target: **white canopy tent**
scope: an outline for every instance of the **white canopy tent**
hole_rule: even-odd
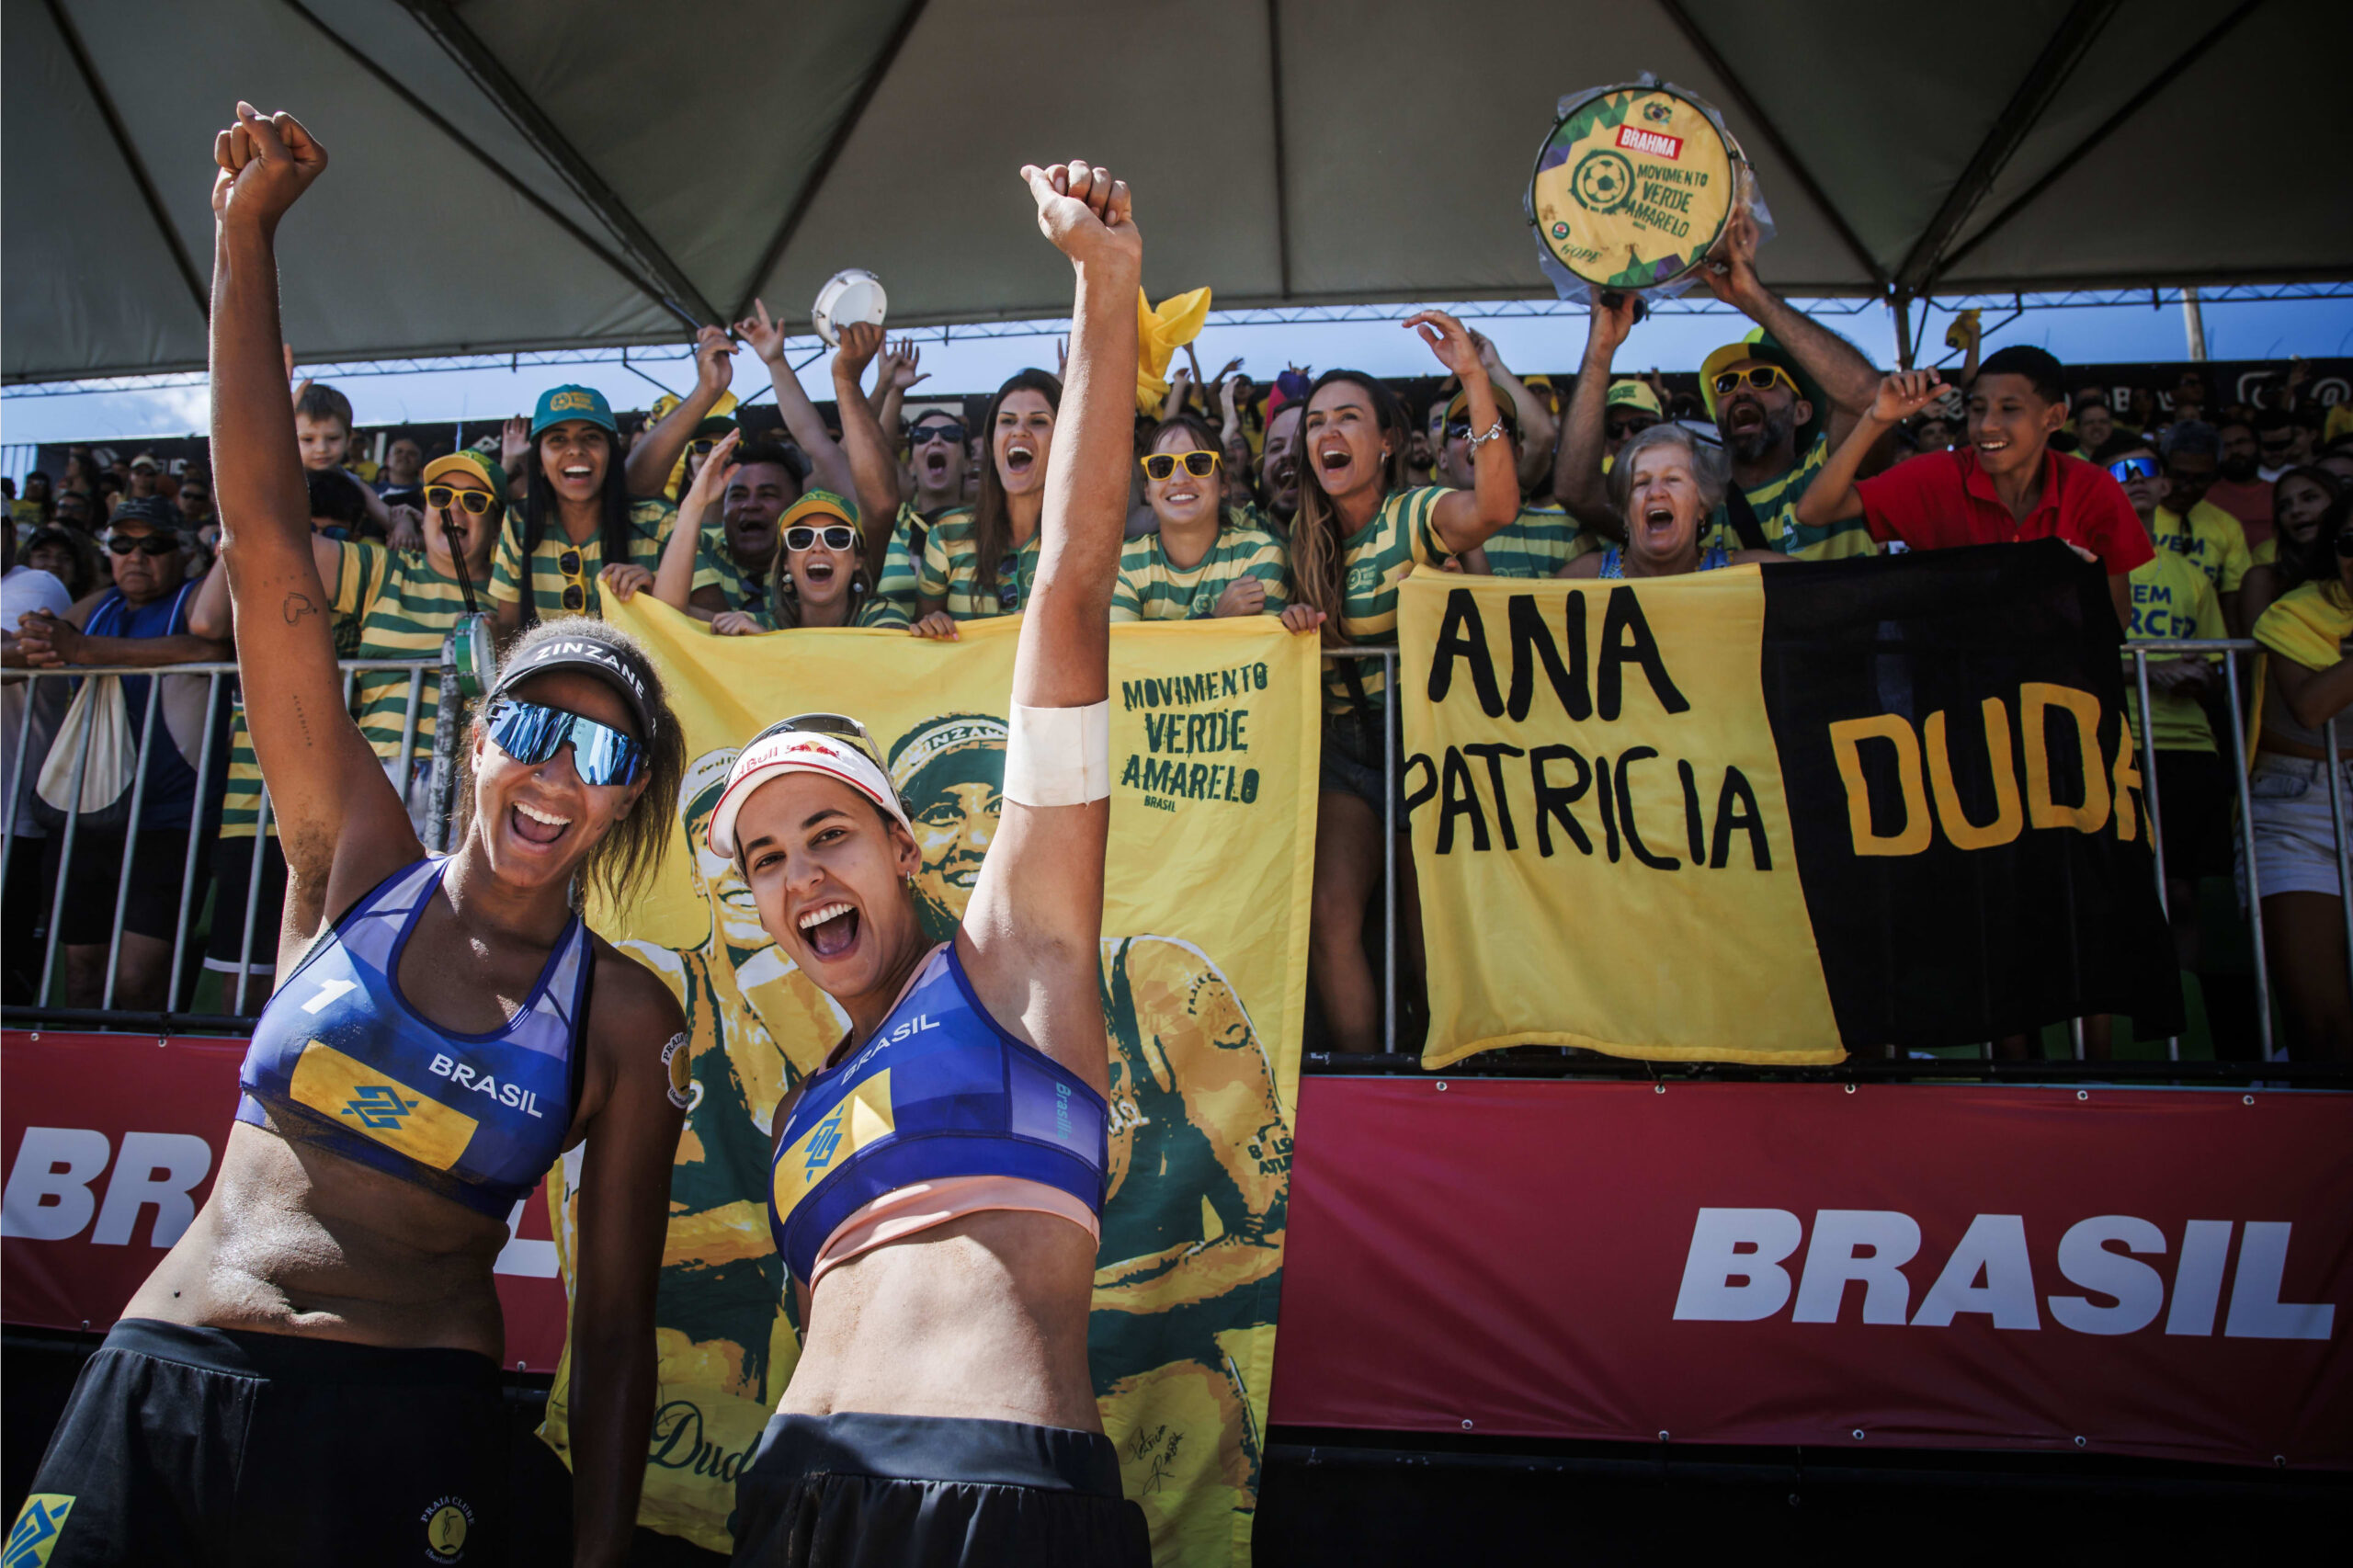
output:
[[[1760,266],[1786,292],[1877,296],[2334,278],[2353,275],[2353,209],[2336,163],[2353,140],[2342,0],[1989,0],[1965,13],[1845,0],[1762,6],[1733,0],[1,0],[0,371],[12,383],[192,369],[203,364],[211,135],[238,97],[302,116],[335,162],[282,234],[286,331],[309,361],[676,342],[693,324],[743,314],[755,295],[796,316],[835,268],[865,266],[886,279],[894,325],[1053,316],[1067,309],[1067,276],[1032,232],[1014,173],[1022,162],[1085,153],[1134,180],[1154,297],[1209,283],[1220,307],[1550,296],[1519,205],[1534,154],[1563,93],[1652,71],[1717,103],[1751,156],[1779,229]]]

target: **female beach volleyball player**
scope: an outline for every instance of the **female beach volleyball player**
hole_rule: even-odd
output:
[[[584,1142],[570,1369],[577,1562],[620,1562],[633,1524],[652,1413],[654,1290],[681,1111],[665,1066],[682,1037],[680,1008],[654,975],[587,931],[569,902],[575,878],[623,902],[653,873],[670,829],[683,747],[654,667],[628,639],[582,618],[539,629],[515,648],[471,737],[469,823],[453,855],[431,858],[344,703],[283,384],[274,235],[279,219],[326,166],[326,153],[290,115],[261,116],[243,103],[216,144],[211,432],[245,708],[292,876],[277,993],[259,1019],[241,1074],[242,1098],[210,1198],[86,1366],[34,1483],[60,1520],[51,1564],[502,1562],[507,1552],[507,1421],[498,1379],[504,1328],[492,1272],[515,1211],[559,1154]]]
[[[770,1218],[797,1291],[805,1342],[790,1386],[737,1489],[736,1562],[1142,1564],[1149,1553],[1141,1511],[1121,1498],[1117,1457],[1102,1432],[1087,1364],[1087,1322],[1108,1159],[1108,1050],[1098,969],[1108,801],[1108,613],[1127,502],[1141,246],[1125,185],[1077,162],[1025,171],[1041,226],[1077,274],[1069,378],[1044,493],[1040,549],[1017,647],[1001,822],[960,927],[941,945],[927,940],[912,884],[923,863],[902,802],[852,720],[811,714],[773,726],[741,752],[708,830],[713,851],[737,859],[767,931],[786,955],[851,1015],[850,1032],[778,1118]]]

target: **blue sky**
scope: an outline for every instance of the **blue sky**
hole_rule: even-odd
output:
[[[362,426],[525,414],[543,387],[571,379],[597,386],[620,408],[643,407],[658,394],[653,380],[681,390],[692,381],[682,346],[675,360],[649,349],[643,374],[615,362],[340,378]],[[1394,321],[1273,325],[1236,324],[1213,318],[1195,347],[1207,369],[1236,356],[1262,381],[1291,360],[1319,369],[1347,363],[1381,376],[1433,373],[1437,365],[1416,337]],[[198,433],[207,423],[207,392],[200,383],[71,394],[0,396],[0,445]],[[1988,347],[2033,342],[2075,363],[2170,361],[2187,358],[2183,312],[2170,300],[2161,305],[2035,308],[1990,335]],[[2353,299],[2253,301],[2203,307],[2210,358],[2229,359],[2353,356]],[[1044,334],[926,343],[924,392],[985,392],[1026,364],[1053,365],[1054,337]],[[1736,318],[1712,312],[1658,314],[1637,328],[1620,358],[1620,369],[1693,369],[1709,350],[1745,329]],[[1574,370],[1581,356],[1586,329],[1582,316],[1490,316],[1476,321],[1516,370]],[[1872,305],[1859,312],[1823,318],[1883,366],[1894,361],[1893,318]],[[748,352],[737,355],[735,390],[747,399],[767,387],[761,368]],[[825,360],[820,358],[803,372],[803,382],[821,402],[833,396]],[[1924,335],[1939,347],[1948,315],[1936,311]],[[796,346],[795,363],[819,347],[813,336]]]

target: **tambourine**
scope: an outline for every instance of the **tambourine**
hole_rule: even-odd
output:
[[[1565,296],[1582,284],[1594,290],[1630,291],[1664,290],[1696,273],[1722,235],[1735,209],[1755,191],[1745,155],[1712,106],[1647,75],[1639,82],[1597,88],[1563,99],[1555,124],[1538,151],[1524,207],[1557,285]]]
[[[456,671],[459,695],[468,700],[479,699],[492,687],[496,676],[496,655],[493,617],[484,611],[460,616],[449,633],[446,656]]]
[[[837,347],[839,328],[862,322],[880,326],[885,322],[888,298],[881,279],[870,270],[852,268],[837,272],[822,287],[812,312],[813,327],[828,347]]]

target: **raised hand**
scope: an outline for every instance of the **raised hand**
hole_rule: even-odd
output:
[[[1483,371],[1480,352],[1471,335],[1457,319],[1442,312],[1424,311],[1407,318],[1402,324],[1417,332],[1443,366],[1467,381],[1473,373]]]
[[[860,321],[838,328],[835,364],[836,378],[847,374],[852,386],[860,385],[867,367],[883,348],[885,339],[882,326]]]
[[[418,508],[405,505],[391,506],[387,511],[390,520],[387,530],[387,541],[392,548],[412,553],[423,551],[426,545],[423,530],[423,514]]]
[[[1253,386],[1248,377],[1233,372],[1233,367],[1229,365],[1227,372],[1222,375],[1219,392],[1221,412],[1225,422],[1233,425],[1239,425],[1242,406]],[[1237,358],[1233,365],[1241,363]]]
[[[1607,363],[1626,340],[1632,327],[1645,312],[1639,295],[1604,290],[1595,295],[1589,305],[1587,359]]]
[[[1939,371],[1930,369],[1894,372],[1883,377],[1869,414],[1870,418],[1881,424],[1897,424],[1944,395],[1946,388]]]
[[[904,394],[924,380],[928,379],[928,373],[919,373],[920,347],[912,338],[904,339],[891,351],[892,362],[888,383]]]
[[[529,418],[517,415],[506,420],[501,428],[501,466],[511,476],[523,472],[521,464],[530,452],[532,445]]]
[[[1735,209],[1708,264],[1702,267],[1699,276],[1720,300],[1744,308],[1761,287],[1754,264],[1760,232],[1752,210],[1744,202]]]
[[[704,459],[680,504],[676,527],[699,528],[708,511],[724,494],[728,478],[733,468],[732,456],[741,439],[741,426],[724,435]]]
[[[763,363],[775,365],[784,358],[786,334],[781,324],[772,319],[763,301],[755,298],[753,315],[733,324],[734,335],[751,347]]]
[[[218,166],[211,203],[218,222],[253,227],[266,236],[273,234],[278,222],[328,164],[327,152],[293,117],[281,111],[266,118],[242,99],[236,106],[237,124],[216,134],[214,155]]]
[[[1140,271],[1142,244],[1132,216],[1131,193],[1125,182],[1113,179],[1108,170],[1077,159],[1066,165],[1024,165],[1020,172],[1036,203],[1040,230],[1079,267],[1106,263]]]
[[[732,383],[733,345],[726,331],[719,326],[707,325],[699,330],[695,353],[699,388],[716,396],[728,391]]]

